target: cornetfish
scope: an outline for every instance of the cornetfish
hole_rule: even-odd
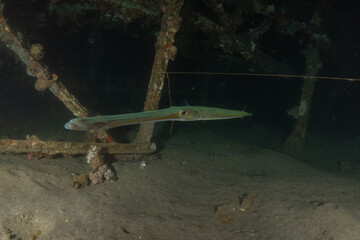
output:
[[[168,108],[150,111],[114,115],[100,116],[84,118],[74,118],[64,125],[66,129],[83,131],[103,129],[108,129],[120,126],[130,125],[150,122],[173,121],[186,121],[209,120],[217,120],[239,118],[250,116],[253,114],[242,111],[218,108],[198,106],[173,106]]]

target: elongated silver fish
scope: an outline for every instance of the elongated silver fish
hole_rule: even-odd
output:
[[[83,131],[114,128],[115,127],[150,122],[173,121],[186,121],[209,120],[217,120],[239,118],[250,116],[253,114],[242,111],[218,108],[198,106],[173,106],[168,108],[144,112],[123,114],[103,116],[84,118],[74,118],[64,125],[66,129]]]

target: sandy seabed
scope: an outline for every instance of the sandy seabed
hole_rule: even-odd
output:
[[[158,158],[145,159],[147,165],[141,169],[139,162],[116,162],[112,164],[119,179],[115,182],[107,182],[80,189],[74,189],[69,186],[73,174],[87,173],[89,169],[84,156],[28,161],[25,156],[15,155],[0,155],[0,227],[2,240],[9,239],[194,239],[243,239],[342,240],[360,240],[360,171],[355,169],[350,173],[333,172],[314,168],[290,157],[271,150],[228,141],[208,131],[197,133],[177,134],[165,142]],[[244,211],[240,210],[243,198],[247,193],[256,196],[252,204]]]

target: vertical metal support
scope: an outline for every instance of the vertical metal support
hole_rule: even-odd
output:
[[[304,78],[304,84],[302,88],[302,92],[299,104],[296,109],[297,110],[294,116],[297,120],[294,131],[290,135],[280,147],[278,151],[288,154],[294,155],[298,153],[302,150],[304,145],[307,126],[310,110],[312,98],[316,81],[316,79],[310,78]],[[306,59],[306,74],[312,76],[316,76],[318,72],[322,65],[319,56],[319,47],[312,44],[309,44],[308,48],[304,52]]]
[[[144,106],[144,111],[148,111],[158,109],[158,105],[160,100],[169,59],[174,60],[177,50],[177,49],[173,44],[175,35],[178,31],[181,23],[181,17],[178,15],[183,4],[183,0],[165,0],[164,5],[161,10],[163,14],[159,35],[155,44],[156,51],[150,79],[146,98]],[[140,142],[149,143],[152,136],[155,123],[145,123],[140,125],[139,131],[135,140],[135,142]]]

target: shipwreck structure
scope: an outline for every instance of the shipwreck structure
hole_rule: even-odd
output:
[[[293,131],[279,148],[280,151],[289,154],[296,154],[300,152],[304,143],[316,78],[323,65],[320,54],[331,46],[331,41],[323,29],[323,19],[332,11],[331,6],[320,0],[305,6],[303,1],[295,1],[291,3],[293,8],[304,8],[306,12],[306,17],[299,16],[288,10],[288,1],[273,3],[268,1],[256,0],[237,1],[231,0],[218,1],[214,0],[197,0],[193,1],[173,0],[126,0],[92,1],[51,0],[45,1],[50,11],[58,13],[60,25],[67,20],[75,24],[81,25],[81,21],[90,22],[95,18],[86,18],[86,12],[96,12],[95,21],[105,21],[108,27],[114,28],[134,23],[141,25],[143,30],[148,26],[158,26],[157,39],[154,45],[155,53],[143,111],[157,110],[164,84],[164,79],[171,74],[182,74],[167,71],[169,60],[175,60],[178,50],[174,43],[174,38],[180,29],[184,29],[181,44],[195,48],[209,50],[217,49],[223,52],[226,56],[236,55],[236,63],[248,69],[243,75],[247,72],[255,73],[260,72],[274,77],[278,74],[293,74],[293,66],[275,56],[278,53],[265,50],[261,41],[262,37],[267,34],[292,38],[299,33],[301,37],[301,55],[304,60],[304,83],[299,95],[299,102],[288,111],[289,115],[295,119],[295,126]],[[97,146],[107,152],[118,156],[145,155],[156,151],[156,145],[151,142],[154,127],[154,123],[141,124],[134,142],[127,144],[120,144],[115,142],[108,132],[104,130],[91,132],[88,142],[76,142],[48,141],[42,140],[35,136],[28,136],[26,140],[10,139],[0,139],[0,151],[8,153],[27,153],[31,159],[62,154],[86,154],[91,146]],[[7,1],[0,1],[0,41],[17,56],[25,66],[24,71],[35,79],[34,88],[40,92],[49,91],[57,98],[78,118],[89,117],[89,111],[62,83],[59,76],[40,62],[44,49],[40,44],[33,44],[29,50],[24,45],[21,39],[9,24],[3,14],[3,8]],[[205,104],[207,97],[207,80],[203,80],[204,93],[202,97]],[[195,36],[202,36],[196,42],[185,38],[190,35]],[[359,81],[355,79],[343,79],[341,80]]]
[[[130,155],[142,156],[156,151],[156,145],[150,142],[153,129],[153,124],[149,124],[142,124],[135,142],[128,144],[120,144],[113,141],[113,140],[105,130],[100,130],[91,132],[93,141],[89,142],[70,142],[44,141],[35,136],[29,136],[24,140],[8,139],[0,140],[0,151],[7,153],[27,153],[29,159],[45,157],[49,157],[60,154],[68,155],[85,154],[89,151],[91,145],[97,147],[110,154],[127,157]],[[19,57],[26,67],[27,74],[36,78],[34,88],[39,91],[49,91],[57,98],[78,118],[89,117],[89,112],[77,99],[75,95],[71,94],[61,82],[57,75],[38,61],[41,57],[42,53],[42,46],[35,45],[30,49],[26,49],[7,23],[2,12],[3,4],[0,10],[0,40]],[[161,8],[162,18],[161,25],[162,27],[156,42],[156,52],[154,62],[144,109],[145,111],[157,109],[162,90],[169,59],[174,59],[177,51],[174,45],[174,37],[180,27],[181,19],[178,15],[184,1],[174,0],[176,1],[165,1]],[[141,6],[127,1],[123,1],[124,9],[136,9]],[[146,14],[161,14],[158,12],[150,12]],[[119,15],[120,19],[125,20]]]

